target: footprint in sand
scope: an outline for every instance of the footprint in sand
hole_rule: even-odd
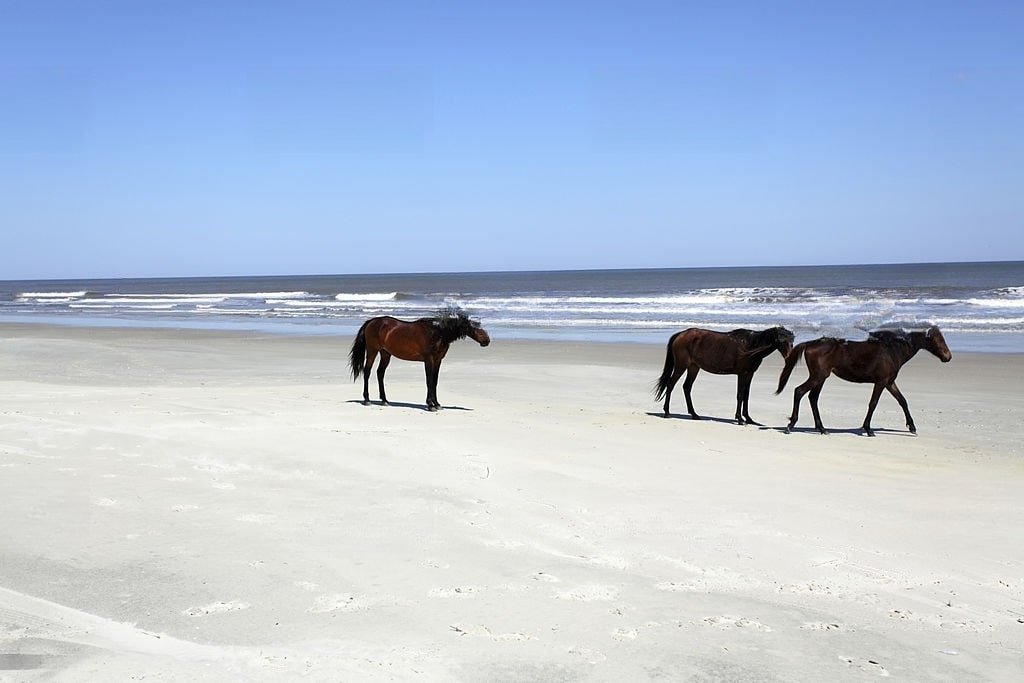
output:
[[[802,630],[836,631],[844,631],[849,630],[843,625],[838,623],[824,622],[805,622],[798,627]]]
[[[619,594],[619,589],[613,586],[592,584],[578,586],[567,591],[554,593],[554,598],[559,599],[582,601],[606,601],[615,599]]]
[[[966,620],[964,621],[944,621],[940,623],[940,629],[956,631],[979,633],[985,631],[989,631],[994,630],[994,627],[984,622]]]
[[[890,675],[886,668],[878,662],[874,660],[857,660],[840,655],[839,659],[847,663],[851,668],[855,668],[865,672],[873,673],[882,677],[889,677]]]
[[[553,575],[542,572],[537,572],[530,575],[530,578],[535,581],[549,583],[559,583],[561,580]]]
[[[215,602],[208,605],[197,607],[193,607],[186,610],[182,613],[190,617],[201,617],[215,614],[219,614],[248,609],[252,606],[248,603],[239,601],[231,601],[229,602]]]
[[[307,611],[313,613],[323,613],[336,611],[347,612],[357,611],[365,607],[365,603],[358,597],[350,594],[335,594],[323,595],[316,598],[314,606],[310,607]]]
[[[511,642],[531,640],[537,640],[537,638],[523,633],[518,632],[498,634],[492,633],[488,627],[478,624],[462,624],[456,623],[448,627],[454,632],[463,636],[467,635],[487,638],[491,640],[502,642]]]
[[[635,628],[629,629],[617,629],[612,633],[612,637],[617,640],[624,641],[628,641],[635,640],[639,634],[639,630]]]
[[[477,593],[484,591],[485,587],[471,585],[449,588],[436,588],[429,590],[428,596],[436,598],[464,598],[471,597]]]
[[[428,558],[424,560],[424,565],[431,568],[440,569],[447,569],[451,566],[446,562],[432,558]]]
[[[92,501],[95,505],[103,507],[112,507],[117,505],[118,501],[114,499],[110,498],[100,498]]]
[[[747,629],[764,632],[772,632],[771,628],[759,622],[745,618],[724,615],[723,616],[705,617],[703,622],[708,625],[724,629],[731,629],[736,628]]]
[[[656,589],[669,592],[703,592],[705,588],[689,582],[683,582],[665,581],[654,585]]]
[[[344,612],[352,612],[366,610],[372,607],[380,606],[395,605],[400,603],[392,596],[370,596],[362,595],[358,596],[346,593],[320,595],[316,599],[314,605],[307,610],[311,613]]]

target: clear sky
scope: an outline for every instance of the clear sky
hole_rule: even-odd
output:
[[[734,2],[343,2],[0,0],[0,279],[758,265],[1024,259],[1024,1]]]

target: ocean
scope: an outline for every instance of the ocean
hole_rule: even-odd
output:
[[[860,339],[871,329],[939,325],[953,350],[1024,352],[1024,262],[875,265],[510,272],[68,280],[0,281],[0,321],[95,326],[135,326],[231,329],[304,334],[352,334],[365,319],[379,315],[413,318],[427,316],[449,304],[459,305],[480,320],[493,337],[586,341],[629,341],[663,344],[671,333],[691,326],[727,330],[741,327],[759,329],[782,324],[795,332],[799,341],[826,335]]]

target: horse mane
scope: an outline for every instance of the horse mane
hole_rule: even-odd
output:
[[[877,330],[869,332],[869,336],[867,341],[878,343],[887,347],[892,347],[906,345],[912,345],[911,338],[911,334],[902,329],[897,330]]]
[[[732,338],[746,343],[749,348],[746,354],[755,354],[772,350],[778,339],[788,337],[791,344],[796,340],[793,333],[782,327],[777,326],[760,331],[741,329],[734,330],[728,333]]]
[[[471,319],[467,313],[457,306],[448,306],[438,312],[436,317],[424,319],[438,330],[443,340],[447,343],[451,343],[469,336],[474,328],[479,327],[479,322]]]

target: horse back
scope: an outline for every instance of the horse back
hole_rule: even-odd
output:
[[[884,345],[874,341],[853,341],[833,340],[833,344],[828,348],[828,364],[832,373],[844,380],[857,383],[875,383],[880,382],[887,384],[895,379],[901,365],[895,361]]]
[[[701,369],[714,374],[736,374],[743,366],[745,346],[742,342],[742,337],[736,336],[739,331],[721,332],[697,328],[689,328],[680,333],[673,342],[673,349],[677,366],[685,366],[696,365]]]
[[[402,360],[415,361],[423,361],[428,357],[437,353],[437,335],[428,320],[405,321],[389,316],[383,316],[372,319],[367,325],[366,334],[368,347],[381,349]]]

